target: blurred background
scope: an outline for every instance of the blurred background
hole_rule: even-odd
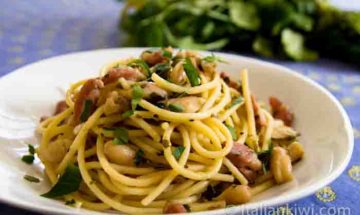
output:
[[[281,64],[313,79],[325,87],[341,101],[351,118],[355,136],[355,150],[350,164],[342,176],[333,183],[309,197],[293,203],[288,207],[281,206],[279,214],[292,215],[295,207],[312,205],[316,208],[325,207],[350,207],[354,215],[360,214],[360,210],[356,205],[360,186],[360,116],[360,0],[210,0],[130,0],[126,1],[104,0],[0,0],[0,77],[26,64],[46,58],[77,51],[130,46],[179,46],[183,48],[208,49],[237,53]],[[0,204],[0,214],[35,214],[25,211]]]

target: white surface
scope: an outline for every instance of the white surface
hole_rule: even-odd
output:
[[[103,214],[98,212],[91,212],[84,209],[76,209],[65,206],[63,202],[44,198],[39,196],[50,188],[43,174],[41,165],[38,161],[33,165],[27,165],[20,161],[20,157],[27,152],[27,143],[37,144],[33,133],[39,117],[51,113],[57,101],[63,98],[63,94],[60,89],[68,87],[71,82],[97,75],[102,65],[115,59],[139,55],[141,49],[133,49],[114,49],[85,52],[61,56],[41,61],[21,68],[0,80],[0,142],[1,146],[0,157],[0,200],[16,206],[49,213],[76,214]],[[238,79],[240,69],[247,67],[250,72],[250,83],[252,91],[261,99],[267,100],[267,96],[275,95],[292,108],[296,115],[295,128],[301,132],[300,142],[304,144],[305,150],[305,158],[294,167],[295,178],[293,182],[275,187],[257,196],[249,203],[241,206],[208,212],[206,214],[240,213],[255,208],[283,204],[309,195],[328,184],[341,174],[349,161],[353,147],[353,136],[349,119],[340,104],[328,91],[309,79],[283,67],[248,58],[226,54],[218,54],[230,63],[221,66],[221,70],[230,72],[233,77]],[[30,183],[22,179],[25,173],[44,179],[43,183],[37,184]]]
[[[360,1],[358,0],[330,0],[330,3],[336,7],[342,10],[353,11],[360,11]]]

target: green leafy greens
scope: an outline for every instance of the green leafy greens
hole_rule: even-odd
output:
[[[342,59],[360,65],[360,12],[352,11],[342,11],[332,6],[330,1],[319,0],[255,0],[251,1],[241,0],[215,0],[211,1],[199,0],[188,1],[178,0],[143,0],[139,1],[127,0],[121,18],[121,28],[129,34],[128,40],[126,45],[137,46],[161,47],[172,46],[188,49],[225,49],[234,51],[247,52],[252,51],[260,55],[268,57],[288,58],[296,61],[313,60],[317,58],[319,54]],[[163,51],[163,56],[170,57],[169,52]]]

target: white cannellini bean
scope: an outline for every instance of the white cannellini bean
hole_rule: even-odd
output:
[[[292,180],[293,179],[292,168],[291,160],[285,149],[278,146],[275,146],[272,152],[270,163],[270,168],[272,173],[273,173],[275,180],[278,184],[284,183]]]
[[[110,162],[122,165],[132,165],[134,164],[134,160],[136,153],[132,148],[125,144],[121,145],[114,144],[113,141],[109,141],[105,143],[104,150],[105,155],[109,160]]]
[[[236,205],[245,203],[251,200],[251,196],[252,198],[251,192],[249,186],[245,185],[237,185],[235,186],[231,186],[225,190],[223,194],[226,202],[228,204],[234,204]]]

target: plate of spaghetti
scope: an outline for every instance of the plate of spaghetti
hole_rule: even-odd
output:
[[[0,135],[3,148],[0,152],[0,185],[4,191],[0,195],[0,200],[21,207],[42,212],[68,214],[101,214],[108,213],[123,214],[202,213],[206,214],[245,213],[254,210],[266,209],[290,202],[309,195],[334,180],[345,168],[351,156],[353,144],[352,129],[347,115],[337,100],[321,86],[289,69],[261,61],[229,54],[177,50],[169,48],[144,49],[136,48],[102,50],[71,54],[49,59],[21,68],[0,80]]]

